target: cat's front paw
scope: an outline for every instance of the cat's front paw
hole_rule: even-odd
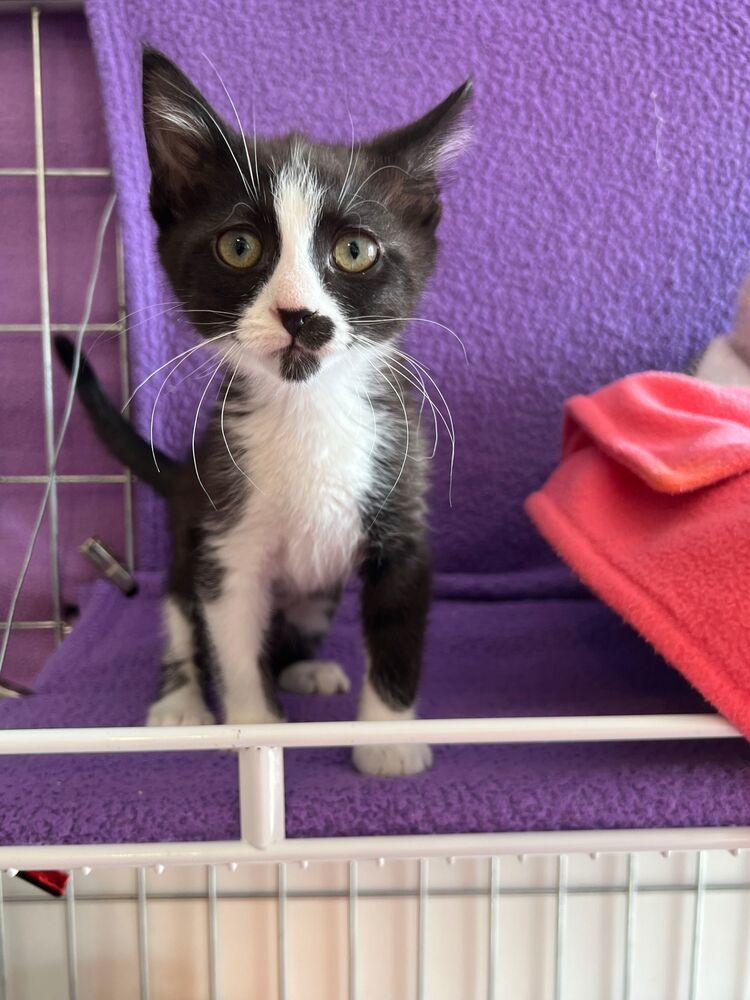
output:
[[[429,746],[424,744],[357,746],[353,748],[353,764],[360,772],[371,775],[384,777],[416,775],[429,768],[432,763],[432,752]]]
[[[150,707],[145,725],[154,727],[173,726],[212,725],[215,721],[214,716],[206,705],[199,691],[190,685],[186,685],[153,703]]]
[[[350,688],[350,681],[343,669],[338,663],[330,661],[302,660],[288,666],[279,674],[279,685],[283,690],[293,693],[330,695],[348,692]]]

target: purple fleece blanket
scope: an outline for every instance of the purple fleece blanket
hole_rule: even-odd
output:
[[[433,771],[415,778],[384,780],[355,774],[347,750],[287,751],[287,834],[292,837],[593,828],[729,825],[750,820],[750,748],[740,740],[709,743],[603,744],[593,754],[590,746],[437,747]],[[603,605],[580,595],[568,580],[566,597],[531,598],[528,593],[549,592],[550,579],[532,574],[522,579],[486,577],[467,600],[455,579],[440,580],[427,655],[422,714],[433,717],[575,713],[706,711],[698,695]],[[236,810],[237,768],[234,755],[209,753],[67,758],[28,758],[5,766],[0,791],[2,843],[133,841],[236,838],[240,832]],[[140,596],[129,602],[104,583],[98,584],[78,626],[47,667],[33,698],[0,706],[4,726],[103,726],[139,724],[156,684],[159,578],[145,578]],[[347,595],[328,652],[346,664],[358,688],[361,662],[355,595]],[[355,710],[355,695],[334,698],[287,696],[284,701],[290,720],[349,719]],[[22,794],[7,778],[22,779]]]
[[[561,402],[636,369],[682,367],[708,339],[726,327],[738,284],[750,267],[750,188],[746,137],[750,126],[749,13],[745,0],[656,0],[643,5],[611,0],[592,5],[560,0],[539,4],[521,0],[406,0],[400,3],[342,3],[332,0],[87,0],[87,11],[100,76],[125,240],[134,376],[136,384],[185,345],[184,327],[164,302],[174,301],[159,279],[147,206],[148,175],[141,126],[140,44],[148,41],[179,62],[229,122],[233,113],[204,52],[222,75],[243,122],[268,135],[299,128],[315,137],[350,141],[350,114],[359,139],[423,113],[471,73],[477,82],[473,114],[476,138],[447,187],[439,266],[418,315],[448,325],[465,341],[469,364],[453,336],[431,323],[412,323],[409,350],[430,366],[454,414],[457,440],[453,508],[448,508],[448,441],[442,442],[434,468],[432,504],[438,566],[442,572],[485,573],[527,568],[550,558],[522,511],[521,500],[544,480],[557,458]],[[157,417],[158,440],[169,452],[185,455],[203,380],[197,377],[161,397]],[[160,504],[150,497],[141,499],[140,565],[159,568],[167,552]],[[138,417],[146,426],[159,384],[158,376],[138,394]]]
[[[458,435],[453,509],[448,506],[448,449],[441,443],[434,469],[433,525],[442,596],[433,613],[422,711],[433,716],[702,710],[702,704],[684,682],[606,609],[578,593],[564,573],[542,569],[552,558],[523,515],[521,503],[557,460],[561,400],[631,371],[651,367],[679,367],[728,322],[735,289],[750,265],[750,194],[746,139],[750,129],[748,14],[743,0],[597,4],[412,0],[399,4],[288,0],[88,0],[87,9],[100,74],[125,240],[134,376],[136,383],[189,342],[158,274],[146,208],[147,174],[140,126],[139,45],[146,40],[177,60],[225,115],[230,109],[202,51],[219,67],[244,121],[269,134],[298,126],[321,138],[349,139],[349,111],[358,137],[393,126],[423,111],[471,73],[476,80],[475,141],[447,190],[439,267],[418,315],[451,326],[467,345],[468,366],[454,337],[435,325],[415,322],[409,332],[410,349],[431,367],[453,411]],[[738,740],[717,743],[548,747],[438,748],[432,773],[397,783],[364,778],[351,771],[344,751],[289,754],[287,799],[290,836],[605,826],[700,825],[750,823],[750,753]],[[222,837],[236,834],[234,762],[218,754],[202,759],[160,756],[141,761],[80,759],[4,762],[0,796],[5,841]],[[49,664],[33,700],[0,707],[4,726],[115,725],[139,722],[156,682],[155,581],[131,604],[99,587],[80,625]],[[158,442],[173,454],[184,453],[202,381],[196,377],[160,399]],[[167,551],[160,505],[144,492],[139,499],[140,564],[161,571]],[[352,717],[353,697],[333,701],[288,699],[291,719]],[[355,667],[359,648],[349,602],[331,641],[331,652]],[[154,378],[137,396],[137,419],[146,424],[160,381]]]

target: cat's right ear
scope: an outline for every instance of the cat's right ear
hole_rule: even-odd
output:
[[[143,55],[143,116],[145,137],[152,177],[151,192],[151,210],[158,224],[164,226],[175,220],[199,196],[205,185],[207,168],[223,159],[228,153],[228,144],[234,133],[180,69],[163,54],[153,49],[145,49]]]

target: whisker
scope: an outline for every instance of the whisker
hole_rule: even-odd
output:
[[[455,457],[456,436],[454,423],[451,410],[439,386],[424,365],[410,355],[391,345],[384,348],[378,356],[390,367],[384,356],[388,351],[399,355],[417,370],[412,373],[407,372],[399,362],[392,358],[391,360],[401,372],[403,377],[415,388],[420,389],[419,385],[412,380],[412,376],[417,377],[422,382],[421,376],[425,375],[434,386],[441,400],[447,414],[447,418],[426,392],[426,398],[432,408],[434,421],[438,416],[447,431],[451,446],[451,451],[449,475],[449,504],[452,508],[452,491]],[[437,444],[437,428],[435,429],[436,439],[431,458],[435,456]],[[368,340],[369,344],[377,349],[378,345]]]
[[[212,309],[202,309],[190,307],[186,308],[186,312],[191,315],[195,313],[205,313],[222,317],[232,318],[236,320],[239,319],[241,314],[233,311],[228,311]]]
[[[236,165],[248,197],[252,197],[248,182],[242,170],[229,141],[226,135],[221,127],[204,103],[197,98],[176,85],[173,81],[163,76],[162,80],[171,86],[178,92],[198,105],[213,123],[219,133],[223,139]]]
[[[389,317],[372,315],[374,316],[360,316],[348,321],[352,324],[360,324],[398,322],[420,322],[434,325],[444,330],[449,333],[457,340],[461,347],[464,355],[465,363],[469,363],[467,352],[463,341],[456,332],[444,324],[438,321],[423,317]]]
[[[232,462],[238,470],[247,480],[261,495],[265,496],[264,492],[241,467],[237,462],[231,450],[225,431],[225,410],[231,387],[238,372],[241,361],[239,358],[227,385],[222,404],[220,414],[220,428],[226,450]]]
[[[404,399],[387,377],[374,363],[369,362],[373,368],[385,381],[390,386],[400,403],[404,416],[405,440],[405,445],[404,456],[397,477],[385,498],[378,509],[375,516],[369,526],[367,531],[370,531],[376,522],[397,486],[403,474],[408,457],[410,440],[408,415]]]
[[[202,57],[210,64],[222,87],[231,106],[236,119],[245,152],[248,169],[255,194],[256,200],[259,198],[259,185],[253,173],[244,131],[236,106],[219,72],[214,64],[205,52],[201,52]]]
[[[452,506],[452,492],[456,442],[455,427],[451,410],[440,387],[424,366],[410,355],[404,354],[405,359],[423,373],[435,388],[441,400],[446,412],[450,426],[450,430],[446,425],[451,443],[450,469],[449,472],[449,506]],[[438,410],[438,413],[442,416],[442,411]]]
[[[354,367],[348,355],[345,355],[352,373],[356,385],[365,395],[371,411],[373,440],[368,455],[368,463],[374,452],[377,442],[378,437],[377,430],[377,421],[375,409],[370,395],[366,387],[361,379],[357,378]],[[369,360],[364,352],[358,351],[359,354]]]
[[[354,137],[354,124],[350,109],[347,103],[347,113],[350,121],[351,129],[351,140],[350,155],[346,173],[337,201],[337,207],[340,208],[345,194],[351,178],[353,174],[354,148],[355,144]]]
[[[427,391],[420,373],[404,369],[402,365],[391,358],[400,371],[401,376],[406,378],[409,383],[419,391],[421,399],[417,427],[419,432],[425,402],[428,402],[431,407],[434,425],[433,440],[433,448],[429,458],[434,458],[436,451],[438,439],[438,431],[436,409],[434,402]],[[386,362],[387,352],[396,350],[392,347],[385,347],[367,339],[366,344],[374,349],[375,356]],[[418,378],[418,382],[412,381],[413,377]]]
[[[231,330],[226,332],[205,340],[178,354],[171,358],[149,374],[133,391],[123,405],[121,412],[124,412],[139,390],[149,382],[152,378],[166,367],[179,359],[190,355],[200,349],[232,335],[233,331]]]
[[[420,392],[422,398],[420,402],[419,417],[417,428],[419,430],[425,402],[428,402],[431,408],[434,426],[433,433],[433,444],[429,459],[434,459],[437,449],[439,436],[438,421],[438,411],[436,405],[427,391],[422,374],[417,368],[413,374],[418,378],[418,384],[411,380],[411,373],[402,365],[393,358],[393,362],[401,372],[404,377]],[[440,412],[444,425],[445,420]],[[390,348],[395,351],[395,348]]]
[[[197,406],[195,418],[193,424],[191,440],[191,450],[196,477],[203,491],[214,509],[217,509],[202,480],[199,473],[196,454],[196,445],[195,441],[197,426],[202,405],[209,388],[223,364],[223,359],[216,367],[213,373],[207,382]]]
[[[108,338],[111,333],[119,334],[120,327],[133,317],[139,314],[165,306],[168,306],[160,312],[146,318],[152,319],[169,313],[178,309],[180,304],[175,300],[168,300],[168,301],[157,303],[151,303],[130,312],[119,318],[111,324],[105,329],[99,332],[98,336],[91,342],[91,348],[95,347],[99,342]],[[138,323],[128,324],[128,328],[138,326],[142,319]]]
[[[172,395],[182,386],[188,381],[194,378],[205,376],[217,358],[213,355],[206,360],[202,362],[195,368],[189,371],[176,381],[172,383],[166,391],[166,395]],[[230,352],[228,352],[224,360],[226,361]],[[175,369],[174,368],[167,378],[169,378]]]
[[[256,175],[260,188],[259,176],[259,172],[257,150],[257,140],[256,125],[255,110],[254,87],[254,83],[251,97],[252,107],[252,116],[253,138],[253,145],[255,168]]]
[[[352,208],[355,209],[359,208],[360,206],[372,203],[377,205],[387,212],[390,211],[387,205],[380,201],[376,199],[357,199],[356,205],[353,205]]]
[[[377,168],[363,181],[351,197],[347,203],[346,208],[348,210],[354,200],[365,185],[375,176],[382,171],[388,169],[394,169],[399,171],[405,175],[411,178],[413,175],[401,167],[395,164],[387,164]]]
[[[100,342],[109,340],[110,334],[115,334],[119,336],[119,330],[123,324],[127,324],[129,330],[137,327],[147,319],[152,320],[176,311],[182,308],[181,303],[176,300],[169,300],[162,302],[149,304],[127,313],[98,333],[97,337],[92,341],[90,347],[94,349]],[[240,315],[235,313],[209,309],[191,309],[190,313],[208,313],[238,320]],[[128,322],[133,317],[147,312],[152,314],[146,317],[142,317],[135,323]],[[156,313],[152,313],[152,310],[167,306]]]
[[[160,386],[158,390],[152,407],[149,430],[150,430],[150,442],[153,461],[158,471],[161,471],[157,461],[154,442],[154,430],[156,410],[161,396],[168,382],[177,370],[190,356],[189,354],[182,357],[167,374]],[[209,358],[207,364],[211,364],[215,361],[215,357]],[[188,376],[197,374],[197,370],[188,374]],[[205,368],[205,364],[200,366]]]

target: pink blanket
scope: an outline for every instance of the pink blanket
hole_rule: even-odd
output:
[[[528,499],[525,507],[543,535],[591,589],[627,620],[719,710],[750,738],[750,637],[748,592],[750,557],[750,389],[719,386],[681,375],[648,372],[623,378],[590,395],[573,397],[566,403],[562,462],[542,488]]]

